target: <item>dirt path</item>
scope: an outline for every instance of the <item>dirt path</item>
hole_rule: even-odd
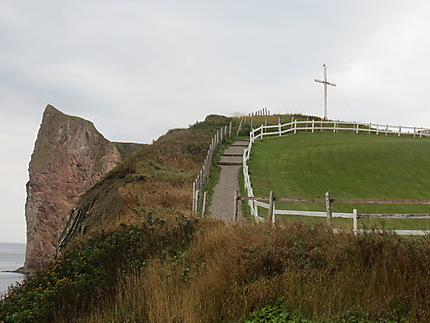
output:
[[[209,211],[212,217],[219,218],[227,222],[233,221],[234,213],[234,192],[239,190],[238,176],[242,165],[242,158],[244,150],[249,143],[246,141],[236,141],[225,150],[224,153],[219,162],[221,169],[219,181],[215,187],[211,206],[209,207]],[[239,206],[239,220],[243,219],[241,213],[241,209]]]

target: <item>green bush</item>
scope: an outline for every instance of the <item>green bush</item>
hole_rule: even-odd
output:
[[[60,312],[62,316],[67,315],[68,311],[79,312],[84,311],[107,294],[111,294],[115,290],[119,278],[124,274],[146,265],[147,261],[154,257],[175,259],[189,243],[197,224],[197,220],[184,217],[178,217],[173,225],[165,220],[149,215],[146,221],[138,226],[123,225],[116,231],[108,233],[102,232],[100,236],[91,239],[87,242],[81,242],[72,250],[67,251],[48,268],[31,275],[23,283],[11,288],[9,292],[0,302],[0,322],[52,322]]]

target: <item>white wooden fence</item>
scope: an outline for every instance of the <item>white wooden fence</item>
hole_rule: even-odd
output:
[[[430,129],[421,127],[411,127],[395,126],[367,123],[332,121],[299,121],[295,120],[289,123],[273,125],[262,125],[250,132],[250,139],[248,147],[244,150],[243,157],[243,167],[244,185],[247,192],[247,198],[239,198],[247,201],[250,208],[251,215],[259,222],[266,220],[258,215],[258,207],[266,208],[270,210],[272,207],[270,203],[261,202],[262,198],[255,198],[249,174],[249,169],[247,163],[250,157],[252,146],[255,140],[267,138],[269,136],[281,136],[289,134],[295,134],[298,132],[312,132],[323,131],[365,133],[372,133],[378,135],[387,135],[418,137],[430,137]],[[281,210],[277,209],[273,206],[273,217],[268,221],[274,221],[276,215],[295,215],[310,216],[327,217],[327,212],[322,212],[287,210]],[[354,209],[352,213],[332,213],[333,217],[349,218],[353,219],[353,230],[358,233],[357,222],[357,211]],[[429,234],[430,232],[415,230],[395,230],[399,234]],[[391,218],[399,218],[399,215],[395,215]]]
[[[224,140],[232,136],[232,121],[230,124],[223,127],[218,130],[212,139],[204,162],[201,170],[193,183],[193,200],[192,209],[193,213],[197,214],[201,212],[204,213],[204,209],[206,205],[206,196],[205,187],[210,171],[212,163],[213,158],[216,153],[219,146]]]
[[[380,135],[411,136],[414,137],[430,137],[430,128],[416,127],[395,126],[369,123],[348,122],[338,121],[317,121],[313,120],[301,121],[295,120],[289,123],[273,125],[262,125],[250,132],[250,137],[251,141],[269,136],[282,136],[282,135],[300,132],[315,132],[322,131],[343,132],[366,133]]]

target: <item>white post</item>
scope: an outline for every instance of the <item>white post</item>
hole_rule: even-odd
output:
[[[357,135],[359,131],[359,124],[360,123],[356,122],[356,131]]]
[[[399,124],[399,130],[398,135],[400,138],[401,132],[401,127]]]
[[[279,135],[281,138],[281,129],[282,131],[281,125],[280,118],[278,118],[278,125]]]
[[[193,200],[192,211],[195,215],[196,211],[195,208],[196,192],[196,182],[193,182]]]
[[[313,118],[312,123],[312,133],[314,133],[314,124],[315,122]]]
[[[369,124],[369,129],[368,133],[370,134],[371,132],[371,128],[372,124],[370,122]]]
[[[254,200],[250,202],[253,203],[253,204],[254,208],[253,206],[254,212],[254,217],[257,218],[258,216],[258,207],[257,202],[258,201]]]
[[[333,132],[335,133],[336,132],[337,122],[338,121],[334,121]]]
[[[272,191],[270,191],[269,207],[268,214],[268,220],[270,223],[274,223],[274,197],[275,199],[274,192]]]
[[[415,139],[416,135],[416,127],[414,127],[414,132],[413,136]]]
[[[202,217],[204,217],[205,216],[206,206],[207,197],[207,193],[205,190],[203,197],[202,213]]]
[[[294,134],[298,133],[297,132],[297,120],[294,120]]]
[[[377,132],[376,130],[376,135],[379,135],[379,122],[376,126]]]
[[[357,213],[357,209],[353,209],[353,231],[356,235],[358,232],[358,228]]]
[[[421,127],[420,136],[421,139],[422,135],[423,127]]]
[[[386,126],[386,137],[388,134],[388,123]]]

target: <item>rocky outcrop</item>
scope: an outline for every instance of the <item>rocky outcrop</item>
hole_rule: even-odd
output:
[[[85,192],[121,161],[120,153],[114,144],[105,139],[96,129],[92,122],[62,113],[49,104],[45,110],[29,166],[29,181],[27,185],[27,199],[25,209],[27,225],[27,245],[25,265],[23,271],[30,272],[40,269],[50,262],[55,253],[56,239],[62,225],[69,211],[73,209],[80,197]]]

